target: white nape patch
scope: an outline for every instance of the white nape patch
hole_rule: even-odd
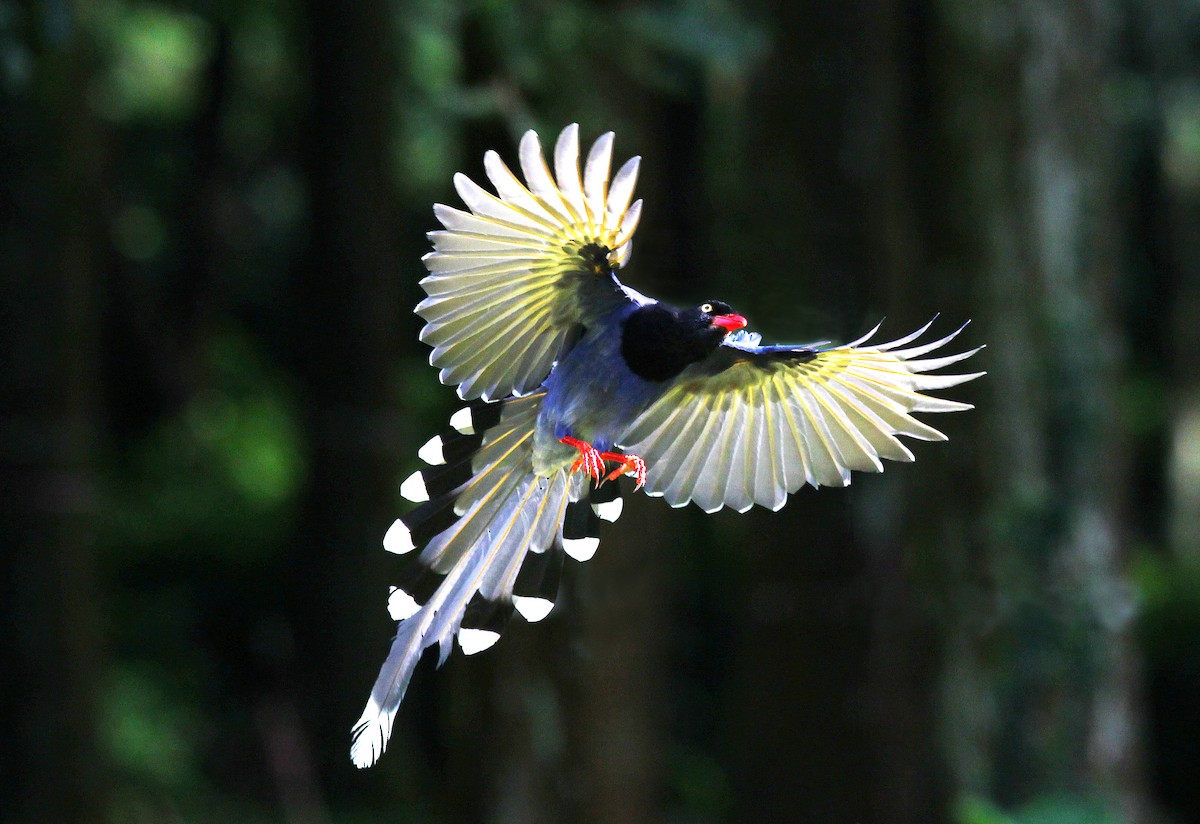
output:
[[[599,537],[585,537],[576,539],[563,539],[563,545],[564,551],[571,557],[578,561],[583,562],[588,560],[593,557],[597,550],[599,545]]]
[[[383,539],[383,546],[386,551],[396,554],[403,554],[415,549],[415,544],[412,539],[411,532],[407,526],[398,518],[388,529]]]
[[[623,509],[623,498],[616,498],[608,502],[592,505],[593,510],[598,517],[609,522],[615,522],[619,517]]]
[[[431,465],[442,465],[446,463],[443,451],[443,444],[440,436],[434,436],[418,450],[418,457]]]
[[[389,588],[388,611],[393,620],[400,621],[410,617],[418,612],[420,608],[413,597],[398,587],[393,586]]]
[[[459,644],[464,654],[471,655],[484,651],[494,645],[500,637],[499,633],[488,630],[465,628],[460,628],[458,635]]]
[[[514,608],[527,622],[534,623],[541,621],[550,613],[554,605],[552,601],[543,598],[514,595],[512,599]]]
[[[419,470],[408,477],[402,484],[400,488],[400,493],[405,499],[415,503],[421,503],[429,500],[429,496],[423,478]]]
[[[461,434],[468,435],[474,434],[471,411],[469,407],[461,409],[452,415],[449,422],[452,427]]]

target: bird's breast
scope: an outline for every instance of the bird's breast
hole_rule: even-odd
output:
[[[544,384],[547,392],[535,435],[535,463],[540,469],[551,470],[574,459],[577,451],[558,442],[566,434],[587,441],[602,451],[611,450],[631,423],[661,392],[662,386],[647,382],[631,372],[620,355],[620,335],[604,328],[590,331],[557,365]]]

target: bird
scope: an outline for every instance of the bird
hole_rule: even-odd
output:
[[[621,476],[675,508],[693,502],[707,512],[761,506],[778,511],[801,486],[847,486],[853,471],[881,472],[881,459],[910,462],[915,456],[898,436],[938,442],[947,436],[912,415],[972,409],[972,405],[927,394],[979,378],[984,372],[940,374],[984,347],[932,357],[963,330],[920,344],[933,321],[896,340],[871,344],[880,326],[848,344],[768,345],[729,304],[713,298],[682,308],[655,300],[622,283],[643,204],[633,196],[641,158],[633,156],[611,175],[614,134],[602,134],[581,159],[578,124],[564,128],[553,146],[551,170],[535,130],[526,132],[517,145],[522,181],[494,150],[484,154],[484,171],[494,193],[458,172],[452,182],[466,209],[437,204],[434,213],[443,228],[428,233],[433,249],[425,255],[420,340],[432,347],[429,362],[467,404],[452,415],[446,428],[419,448],[418,457],[427,465],[402,482],[399,493],[417,506],[394,521],[383,538],[384,550],[402,555],[420,551],[397,575],[386,604],[398,628],[363,713],[352,729],[351,761],[363,769],[381,758],[417,662],[436,645],[440,668],[457,642],[463,653],[472,655],[493,646],[513,612],[529,623],[540,621],[551,611],[565,557],[584,562],[598,551],[600,521],[615,521],[622,509]]]

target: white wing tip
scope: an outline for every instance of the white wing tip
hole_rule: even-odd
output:
[[[434,436],[421,447],[418,451],[418,457],[430,465],[442,465],[446,463],[444,455],[442,438],[439,436]]]
[[[404,554],[416,548],[413,542],[410,529],[400,519],[396,519],[386,532],[383,541],[384,550],[396,554]]]
[[[599,543],[599,537],[583,537],[585,538],[567,539],[563,539],[563,548],[567,555],[580,562],[584,562],[592,558],[598,549]]]
[[[544,619],[550,612],[554,605],[552,601],[544,598],[514,595],[512,600],[515,609],[528,623],[535,623]]]
[[[467,628],[461,628],[458,633],[458,639],[460,647],[465,655],[473,655],[486,650],[492,646],[499,640],[500,634],[490,630]]]
[[[522,136],[518,144],[518,154],[527,182],[529,178],[529,168],[527,164],[535,158],[543,158],[540,138],[535,129],[528,129]]]
[[[430,499],[422,476],[420,471],[416,471],[409,476],[402,484],[400,488],[400,493],[402,497],[411,502],[416,503],[426,502]]]
[[[474,434],[473,423],[470,407],[464,407],[456,412],[450,419],[450,425],[461,434],[468,435]]]

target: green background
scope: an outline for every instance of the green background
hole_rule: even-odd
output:
[[[1200,821],[1200,29],[1195,2],[959,0],[544,2],[509,0],[378,2],[51,0],[0,4],[0,539],[0,820],[19,822],[688,822],[759,821],[997,824]],[[396,561],[379,547],[419,448],[458,407],[428,364],[414,307],[434,202],[456,203],[454,171],[482,180],[482,152],[493,147],[512,163],[519,134],[536,127],[547,142],[572,121],[587,141],[615,129],[617,161],[639,153],[646,208],[626,281],[639,290],[690,304],[719,297],[773,341],[852,340],[886,316],[884,334],[901,335],[941,312],[935,332],[972,318],[962,342],[989,346],[968,364],[990,374],[949,394],[979,408],[931,420],[951,442],[913,445],[918,459],[841,489],[801,490],[781,513],[705,514],[637,496],[587,566],[572,565],[554,614],[537,627],[514,622],[493,651],[419,670],[382,763],[362,773],[349,763],[349,737],[394,630],[384,608]]]

